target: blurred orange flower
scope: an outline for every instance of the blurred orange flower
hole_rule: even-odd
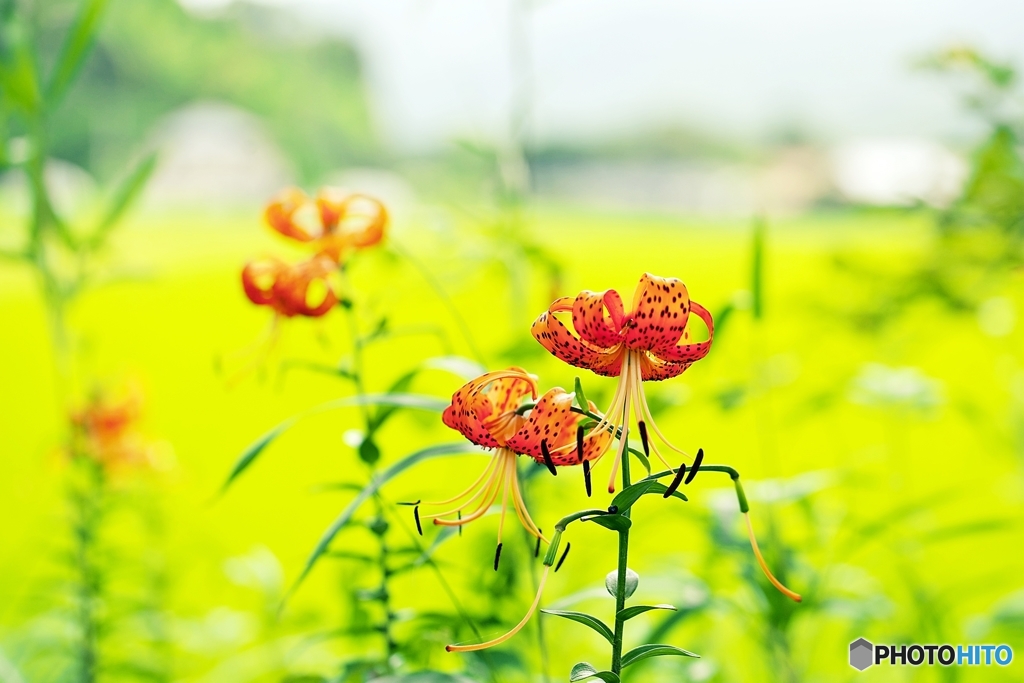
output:
[[[426,516],[438,525],[459,526],[482,517],[502,494],[502,507],[498,535],[499,553],[507,505],[510,498],[518,519],[530,534],[539,539],[545,538],[528,513],[520,490],[516,460],[518,455],[526,455],[554,470],[555,466],[568,466],[598,457],[608,446],[612,437],[604,433],[585,439],[582,458],[578,452],[577,429],[584,416],[571,411],[573,396],[557,386],[538,398],[537,378],[517,366],[504,370],[487,373],[467,383],[456,392],[442,416],[444,423],[477,445],[497,449],[488,466],[476,481],[462,493],[448,500],[425,504],[434,506],[458,504],[443,512]],[[456,520],[448,518],[458,513]]]
[[[71,413],[72,435],[70,456],[87,458],[106,469],[142,464],[153,465],[154,453],[152,446],[142,436],[139,430],[142,400],[138,390],[130,390],[125,397],[114,399],[97,393],[80,409]]]
[[[242,270],[242,285],[247,296],[254,304],[271,307],[279,314],[289,318],[295,316],[318,317],[323,316],[339,301],[329,277],[336,269],[335,262],[322,254],[292,266],[276,258],[250,261]]]
[[[388,220],[387,210],[381,202],[364,194],[345,192],[336,188],[322,188],[314,200],[297,188],[288,188],[269,203],[265,210],[265,218],[269,226],[277,232],[296,241],[308,243],[320,253],[327,256],[336,262],[341,262],[349,250],[373,246],[382,240]]]
[[[533,324],[532,333],[545,349],[560,359],[574,366],[589,369],[599,375],[621,378],[605,418],[591,431],[611,435],[621,428],[620,444],[612,470],[608,491],[614,491],[614,482],[628,438],[631,405],[645,449],[652,447],[661,460],[670,466],[653,442],[648,440],[648,427],[670,448],[688,457],[686,453],[672,445],[662,434],[653,420],[643,389],[643,381],[668,379],[680,374],[710,351],[713,337],[713,318],[702,305],[690,300],[686,287],[680,280],[644,274],[635,290],[631,310],[625,311],[620,294],[615,289],[602,292],[583,291],[576,296],[558,298]],[[693,343],[688,325],[692,312],[707,326],[708,340]],[[574,334],[555,314],[571,312]]]

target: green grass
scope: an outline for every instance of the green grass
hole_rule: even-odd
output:
[[[689,486],[689,505],[646,499],[636,507],[634,566],[642,578],[637,601],[678,602],[706,583],[715,607],[684,621],[665,641],[705,655],[701,665],[714,681],[789,680],[767,645],[785,629],[801,680],[1023,680],[1019,666],[975,672],[917,668],[855,672],[846,664],[848,643],[862,635],[875,642],[1012,642],[1013,628],[986,625],[999,601],[1021,587],[1021,432],[1024,416],[1022,332],[987,338],[972,314],[955,314],[925,300],[877,328],[856,328],[848,312],[871,307],[886,287],[880,278],[854,277],[835,266],[836,255],[857,256],[881,272],[904,272],[929,248],[929,221],[922,215],[863,213],[780,220],[769,225],[765,271],[765,320],[755,324],[743,310],[726,321],[710,355],[676,380],[647,387],[663,429],[681,446],[738,468],[748,482],[755,524],[770,562],[781,564],[780,542],[794,552],[787,582],[798,592],[820,577],[817,597],[789,613],[741,578],[754,561],[744,546],[725,553],[709,533],[711,502],[729,496],[728,480],[704,474]],[[299,370],[281,372],[281,360],[303,359],[332,364],[347,353],[347,330],[339,310],[322,321],[284,321],[282,338],[260,368],[231,381],[270,317],[241,294],[238,272],[246,257],[289,250],[263,233],[256,218],[183,217],[138,220],[121,234],[111,256],[110,282],[89,292],[72,310],[80,361],[75,391],[85,389],[82,377],[137,378],[146,395],[145,433],[173,449],[177,467],[129,487],[147,494],[162,531],[149,549],[166,567],[175,681],[277,681],[283,661],[291,671],[326,671],[332,656],[380,647],[377,638],[338,641],[296,654],[295,642],[264,647],[275,638],[336,629],[350,618],[342,587],[370,582],[351,566],[321,563],[277,623],[260,593],[230,580],[224,563],[264,546],[277,556],[290,585],[320,534],[352,494],[312,490],[324,482],[365,481],[365,472],[341,435],[358,423],[355,410],[338,410],[306,420],[275,442],[222,498],[216,495],[235,457],[254,439],[281,420],[348,391],[343,381]],[[611,397],[612,382],[560,364],[531,340],[528,323],[556,295],[615,287],[626,299],[643,271],[684,279],[692,297],[716,313],[750,286],[750,231],[747,222],[598,214],[549,208],[537,211],[531,231],[564,266],[564,278],[554,293],[536,273],[524,292],[510,290],[527,265],[506,245],[431,211],[409,216],[396,226],[392,238],[434,272],[469,325],[490,366],[513,360],[540,375],[542,385],[571,388],[576,373],[598,404]],[[4,435],[0,462],[0,647],[16,662],[28,657],[25,636],[52,605],[67,537],[60,419],[45,319],[28,273],[5,263],[0,271],[0,434]],[[384,252],[360,256],[351,273],[361,310],[387,314],[391,328],[410,332],[369,348],[367,385],[379,390],[425,357],[472,353],[441,299],[405,260]],[[853,403],[850,388],[868,363],[913,367],[941,383],[942,402],[932,409]],[[601,583],[614,564],[614,534],[585,526],[571,528],[572,555],[549,584],[542,606]],[[471,608],[486,601],[495,519],[474,524],[438,554],[446,574]],[[388,489],[390,500],[446,497],[475,477],[482,459],[464,456],[432,462]],[[572,663],[584,660],[607,667],[607,653],[594,633],[547,616],[551,680],[565,680]],[[457,440],[435,417],[408,414],[388,425],[381,445],[388,461],[425,445]],[[530,484],[540,526],[587,505],[578,471]],[[397,581],[394,603],[416,609],[449,609],[431,574],[425,571]],[[799,500],[776,502],[754,483],[789,479],[818,472],[821,489]],[[527,581],[512,576],[501,610],[507,624],[515,623],[532,595]],[[661,660],[637,669],[631,679],[675,681],[689,663]],[[416,390],[447,398],[460,381],[434,372],[417,381]],[[141,553],[138,525],[120,522],[113,543]],[[535,639],[527,629],[508,645],[534,662]],[[437,642],[431,665],[452,670],[460,661]],[[665,617],[652,613],[630,622],[632,638]],[[611,598],[582,603],[610,621]],[[1001,294],[1024,306],[1018,275]],[[525,541],[504,552],[529,555]],[[369,541],[356,531],[339,543]]]

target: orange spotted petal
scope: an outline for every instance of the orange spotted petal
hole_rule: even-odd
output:
[[[504,445],[504,429],[492,430],[495,422],[492,418],[516,410],[524,397],[537,397],[536,382],[533,377],[520,368],[513,367],[506,370],[487,373],[467,383],[452,395],[452,403],[443,411],[442,420],[447,426],[460,432],[472,442],[485,447],[496,447]]]
[[[573,326],[580,338],[599,348],[610,348],[622,342],[621,327],[624,316],[623,306],[620,295],[614,289],[599,293],[586,290],[578,294],[573,304],[572,311]]]
[[[705,357],[711,349],[714,332],[714,323],[710,312],[701,305],[695,302],[690,302],[691,311],[699,317],[705,324],[708,330],[708,340],[701,342],[678,345],[674,344],[652,348],[652,354],[661,360],[672,363],[692,363]],[[684,334],[684,340],[690,340],[690,331],[686,330]]]
[[[625,337],[626,346],[631,349],[649,350],[662,347],[671,347],[678,343],[686,326],[690,305],[687,289],[681,281],[675,278],[662,278],[645,273],[635,291],[632,310]]]
[[[561,360],[577,367],[587,368],[603,376],[616,376],[621,366],[621,359],[616,357],[620,354],[610,354],[596,349],[573,335],[569,330],[554,314],[555,304],[548,311],[541,314],[531,327],[531,333],[544,348]]]
[[[363,248],[377,244],[382,240],[388,219],[387,210],[380,201],[363,194],[346,194],[339,190],[331,188],[323,188],[318,196],[316,202],[324,229],[324,236],[320,241],[321,251],[337,261],[348,248]]]
[[[525,422],[515,435],[508,440],[507,447],[514,452],[532,457],[540,462],[544,462],[542,445],[544,441],[556,465],[574,464],[565,458],[564,448],[575,442],[576,426],[582,416],[572,412],[573,395],[567,393],[561,388],[556,387],[545,393],[528,414]]]

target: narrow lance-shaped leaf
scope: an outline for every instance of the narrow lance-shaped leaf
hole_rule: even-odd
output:
[[[120,185],[105,213],[94,229],[90,238],[90,245],[94,248],[99,247],[131,206],[139,197],[146,183],[156,167],[157,155],[153,153],[144,158],[131,172]]]
[[[625,668],[637,662],[651,657],[666,656],[682,656],[686,657],[699,658],[699,655],[671,645],[659,644],[650,644],[640,646],[631,650],[622,657],[622,668]]]
[[[667,610],[674,611],[677,609],[673,606],[668,604],[660,604],[658,605],[637,605],[625,608],[618,613],[617,618],[626,621],[634,617],[652,610]]]
[[[441,412],[448,406],[448,402],[430,396],[414,394],[369,394],[330,401],[287,419],[266,433],[244,451],[234,464],[220,493],[225,491],[243,471],[247,469],[271,442],[300,420],[322,412],[360,405],[388,405],[434,412]]]
[[[651,479],[645,479],[622,490],[613,499],[611,505],[617,507],[620,513],[627,511],[638,499],[652,488],[656,481]]]
[[[542,609],[541,612],[570,620],[585,625],[601,635],[611,644],[614,640],[614,635],[611,629],[599,619],[591,615],[581,612],[546,609]]]
[[[630,528],[632,524],[631,519],[620,514],[610,514],[606,515],[598,515],[587,518],[583,521],[589,521],[614,531],[623,531]]]
[[[463,441],[455,443],[429,447],[415,452],[398,461],[379,474],[368,484],[357,495],[334,521],[323,534],[307,560],[300,575],[289,591],[289,597],[301,585],[319,559],[327,550],[334,538],[351,520],[362,504],[371,497],[386,483],[415,464],[441,456],[470,453],[483,453],[477,446]]]
[[[52,73],[46,93],[47,104],[51,109],[58,103],[69,87],[93,44],[94,38],[99,20],[109,0],[85,0],[64,42],[60,55]]]

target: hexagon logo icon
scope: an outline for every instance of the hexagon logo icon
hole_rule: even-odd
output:
[[[873,644],[862,637],[850,644],[850,648],[849,661],[850,665],[859,671],[862,671],[869,667],[873,664]]]

